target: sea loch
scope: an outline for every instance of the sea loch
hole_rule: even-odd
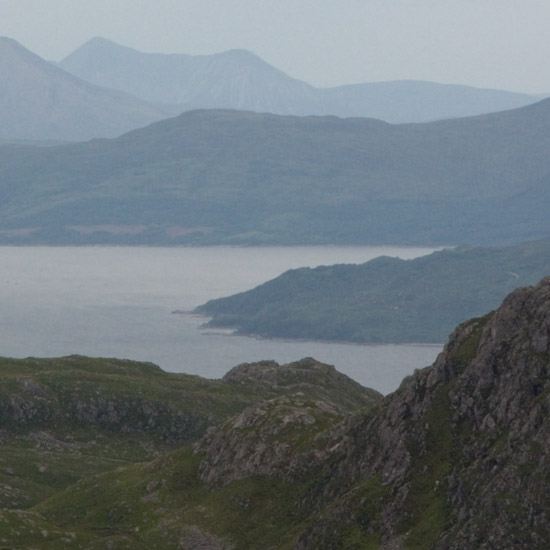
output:
[[[299,342],[260,340],[200,330],[203,318],[172,314],[174,310],[189,310],[210,299],[246,290],[292,268],[340,263],[361,263],[380,255],[412,258],[432,252],[431,248],[389,247],[321,247],[270,247],[254,248],[208,247],[186,248],[120,247],[0,247],[0,296],[2,307],[0,318],[0,355],[15,357],[39,356],[46,357],[77,354],[151,361],[169,371],[196,374],[209,378],[218,378],[238,363],[269,359],[285,363],[308,355],[331,364],[361,383],[385,393],[395,390],[402,378],[417,368],[429,365],[441,349],[441,345],[354,345],[317,342]]]

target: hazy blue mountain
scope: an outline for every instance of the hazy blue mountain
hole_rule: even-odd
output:
[[[93,38],[59,63],[63,69],[97,85],[125,91],[152,102],[177,105],[180,112],[197,108],[229,108],[286,114],[306,113],[316,105],[315,89],[307,84],[286,75],[246,50],[234,50],[212,55],[194,56],[182,54],[152,54],[139,52],[102,38]]]
[[[251,290],[228,297],[213,300],[197,308],[197,312],[213,317],[207,326],[235,328],[239,333],[278,338],[365,342],[442,342],[457,323],[496,308],[505,296],[516,287],[534,284],[550,272],[550,238],[537,241],[502,247],[462,247],[438,252],[412,260],[383,257],[358,265],[339,265],[291,270]]]
[[[450,118],[457,118],[518,108],[535,102],[543,98],[539,96],[453,84],[444,84],[422,81],[403,80],[399,81],[364,83],[317,90],[325,114],[335,114],[346,117],[369,116],[392,123],[413,122],[422,122]]]
[[[98,85],[125,91],[153,102],[176,105],[180,112],[195,108],[230,108],[278,114],[355,116],[375,118],[391,122],[417,122],[473,115],[516,108],[533,103],[541,98],[532,95],[464,86],[412,81],[369,83],[328,88],[316,88],[286,75],[250,52],[242,50],[234,50],[212,55],[159,54],[143,53],[102,38],[93,38],[60,62],[61,67],[83,79]]]
[[[370,119],[341,119],[334,117],[293,117],[222,110],[189,112],[113,139],[44,149],[14,145],[0,147],[0,237],[5,242],[87,242],[239,244],[441,244],[482,243],[529,240],[550,234],[550,154],[550,99],[520,109],[475,117],[421,124],[393,125]]]
[[[166,112],[142,100],[119,91],[103,89],[77,78],[29,51],[12,39],[0,37],[0,139],[11,140],[59,140],[71,141],[89,139],[95,137],[114,137],[134,128],[146,125],[167,116]]]

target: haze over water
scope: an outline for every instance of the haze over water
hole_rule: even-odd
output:
[[[380,255],[412,258],[432,252],[431,248],[325,246],[321,247],[296,247],[240,248],[218,247],[196,248],[99,247],[0,247],[0,296],[2,307],[0,318],[0,355],[16,357],[50,357],[74,354],[152,361],[168,371],[196,374],[209,378],[217,378],[239,363],[270,359],[283,363],[309,356],[330,363],[362,384],[386,393],[396,389],[403,377],[432,363],[442,345],[359,345],[316,342],[294,342],[248,338],[200,330],[204,318],[172,314],[174,310],[190,310],[210,299],[225,296],[251,288],[293,268],[341,263],[361,263]]]

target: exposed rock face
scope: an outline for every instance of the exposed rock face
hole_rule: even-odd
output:
[[[238,413],[209,429],[200,440],[148,463],[111,471],[108,475],[89,478],[70,490],[42,503],[37,509],[44,519],[96,538],[97,525],[89,518],[108,518],[113,533],[124,532],[135,548],[148,547],[147,541],[166,540],[165,548],[312,550],[382,549],[387,550],[544,550],[550,548],[550,420],[550,277],[535,287],[522,288],[511,294],[497,311],[459,326],[434,364],[405,379],[397,391],[373,405],[368,394],[355,394],[356,386],[332,368],[309,359],[281,366],[271,361],[237,367],[213,390],[244,398],[251,387],[259,400],[244,402]],[[10,394],[19,396],[6,410],[24,424],[40,415],[41,400],[47,399],[47,389],[33,381],[16,378]],[[108,422],[126,412],[94,397],[87,400],[81,422]],[[48,449],[61,444],[46,433],[33,432],[27,438]],[[20,529],[8,539],[12,547],[21,547]],[[136,412],[154,420],[156,411],[143,409]],[[6,476],[14,477],[14,470],[5,468]],[[107,543],[118,541],[114,534]]]
[[[106,391],[104,396],[98,392],[93,396],[74,388],[69,394],[58,393],[49,388],[43,387],[31,379],[20,378],[17,382],[17,387],[7,396],[3,411],[0,417],[0,425],[12,433],[21,433],[33,428],[50,427],[52,423],[58,425],[68,418],[73,422],[84,426],[94,425],[118,432],[128,433],[137,432],[154,432],[168,442],[185,441],[200,434],[205,428],[206,420],[183,414],[174,407],[163,403],[158,403],[151,399],[139,398],[133,395],[113,395]]]
[[[323,462],[331,452],[321,432],[342,419],[337,408],[332,403],[324,401],[305,402],[301,393],[294,396],[278,398],[250,407],[218,428],[212,428],[196,447],[196,452],[206,453],[199,470],[200,479],[211,487],[224,485],[254,475],[274,476],[284,481],[290,481],[306,473],[314,466]]]
[[[236,385],[252,385],[259,390],[266,388],[273,390],[290,390],[296,392],[303,391],[309,393],[313,390],[322,400],[330,402],[334,408],[342,413],[354,411],[361,408],[369,407],[381,399],[381,394],[372,389],[366,389],[347,376],[337,371],[334,366],[322,363],[312,358],[308,357],[291,363],[280,365],[274,361],[263,361],[255,363],[244,363],[233,368],[222,378],[225,383]]]
[[[343,495],[339,505],[330,509],[330,522],[325,516],[302,537],[298,548],[324,548],[327,531],[338,522],[359,524],[365,533],[380,536],[380,548],[489,549],[548,548],[550,543],[550,497],[546,491],[550,478],[550,424],[547,419],[550,406],[550,383],[548,376],[550,357],[550,277],[535,287],[522,288],[511,294],[494,314],[464,324],[457,328],[434,365],[404,380],[400,388],[381,403],[373,416],[355,420],[340,439],[345,450],[319,500],[323,501],[338,492]],[[358,483],[377,479],[384,489],[373,513],[371,492],[369,506],[350,507],[354,501],[340,487],[354,488]]]
[[[267,476],[289,483],[314,479],[301,504],[313,520],[297,540],[296,550],[354,548],[462,550],[467,549],[540,549],[550,547],[550,498],[546,490],[550,481],[550,424],[547,419],[550,408],[550,277],[535,287],[522,288],[511,294],[497,311],[459,326],[433,366],[421,370],[404,380],[399,390],[362,415],[347,416],[328,400],[304,402],[297,386],[295,394],[253,405],[218,428],[212,428],[195,447],[195,454],[202,454],[198,477],[212,492],[250,476]],[[309,359],[283,368],[272,362],[237,367],[225,377],[229,384],[289,384],[295,374],[305,368],[311,377],[334,376],[330,368]]]
[[[200,479],[211,487],[219,487],[253,475],[271,476],[289,482],[308,474],[311,469],[324,463],[334,451],[328,443],[327,436],[352,411],[371,406],[381,398],[373,391],[370,404],[363,388],[331,366],[321,363],[311,358],[306,358],[282,366],[272,361],[239,365],[227,373],[223,380],[231,384],[253,384],[257,387],[286,388],[294,392],[285,396],[267,400],[247,408],[241,413],[225,422],[222,426],[211,428],[195,447],[195,452],[204,454],[199,471]],[[319,398],[312,398],[312,388],[317,388],[316,394]]]
[[[304,383],[311,383],[318,384],[322,377],[333,377],[342,380],[349,380],[346,376],[337,372],[334,366],[321,363],[312,358],[305,358],[301,360],[287,364],[282,367],[274,361],[264,361],[256,363],[244,363],[233,368],[223,377],[224,381],[231,383],[255,382],[275,386]]]

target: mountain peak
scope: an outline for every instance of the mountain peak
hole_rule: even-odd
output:
[[[384,549],[403,547],[393,545],[398,539],[404,547],[441,549],[482,548],[510,548],[545,548],[548,540],[548,497],[539,480],[548,478],[550,471],[547,458],[550,454],[550,424],[547,412],[550,406],[550,379],[548,375],[550,351],[550,278],[545,278],[537,286],[521,288],[509,295],[495,312],[462,324],[453,332],[445,349],[434,364],[405,379],[400,388],[381,402],[374,417],[359,418],[348,432],[355,434],[351,440],[341,439],[343,460],[337,469],[349,480],[380,480],[388,496],[380,501],[378,531]],[[362,511],[355,508],[355,500],[346,495],[331,513],[331,519],[323,518],[303,536],[301,549],[315,548],[341,520],[360,521]],[[341,478],[328,483],[325,493],[336,489],[336,484],[343,484]],[[546,526],[542,531],[532,527],[538,524]],[[426,509],[419,502],[430,503]],[[543,509],[545,518],[538,517]]]
[[[129,47],[123,46],[109,39],[100,36],[96,36],[89,39],[73,52],[60,62],[63,64],[67,58],[68,59],[80,52],[98,51],[101,52],[124,51],[130,51],[138,53],[142,53]]]
[[[0,55],[8,55],[9,52],[11,52],[19,56],[19,57],[23,56],[34,59],[41,62],[46,63],[41,57],[35,54],[26,48],[17,41],[11,38],[7,37],[0,37]]]
[[[21,44],[14,39],[11,38],[6,36],[0,36],[0,44],[5,45],[9,45],[18,47],[22,49],[25,49]]]
[[[533,103],[537,98],[524,94],[414,81],[367,83],[331,88],[316,88],[287,74],[246,49],[231,49],[214,54],[192,55],[180,53],[146,53],[120,45],[101,37],[94,37],[61,61],[60,65],[69,72],[94,84],[127,92],[151,102],[174,105],[178,112],[200,108],[227,108],[303,116],[308,115],[333,115],[343,117],[364,117],[381,119],[387,122],[418,122],[472,115],[509,109]]]
[[[0,39],[0,119],[2,123],[0,130],[0,138],[11,139],[54,140],[76,140],[119,135],[124,132],[160,119],[166,116],[165,112],[139,99],[126,94],[96,87],[67,72],[60,67],[43,59],[12,39],[4,37]]]

